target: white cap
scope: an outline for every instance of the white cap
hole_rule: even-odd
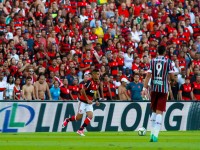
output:
[[[129,82],[126,78],[122,78],[121,81],[122,82],[129,83]]]

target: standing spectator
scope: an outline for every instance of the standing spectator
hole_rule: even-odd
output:
[[[92,61],[91,50],[87,48],[90,48],[88,47],[87,46],[86,55],[84,59],[83,59],[80,65],[79,71],[80,69],[81,73],[80,75],[79,73],[79,78],[83,79],[82,78],[82,76],[86,71],[90,71],[90,68],[92,64],[93,60]]]
[[[116,87],[114,83],[113,84],[114,76],[110,75],[110,79],[109,82],[111,94],[110,100],[115,100],[116,98]]]
[[[43,100],[47,99],[46,94],[46,93],[48,94],[48,98],[51,100],[52,99],[51,96],[48,84],[47,83],[45,80],[45,77],[43,74],[39,75],[38,80],[39,81],[36,81],[34,85],[35,89],[35,93],[37,101],[38,100]]]
[[[118,88],[118,94],[119,92],[118,96],[119,94],[119,100],[131,100],[131,99],[128,94],[128,92],[126,88],[127,84],[128,84],[128,80],[126,78],[122,78],[121,80],[121,84]]]
[[[13,100],[13,95],[14,85],[15,87],[14,82],[14,77],[11,75],[10,74],[7,78],[6,92],[6,100]]]
[[[104,34],[103,30],[100,26],[100,25],[99,21],[95,21],[96,28],[95,29],[95,33],[98,37],[98,43],[102,44],[104,36]]]
[[[60,96],[61,100],[70,100],[70,90],[68,84],[68,80],[67,79],[63,79],[63,83],[64,85],[60,87]]]
[[[99,14],[100,13],[96,12],[94,14],[94,20],[93,18],[90,22],[90,26],[91,28],[95,28],[96,26],[96,21],[98,21],[100,27],[101,25],[102,27],[101,22],[99,19]]]
[[[133,53],[132,55],[133,50],[130,46],[127,50],[127,51],[124,55],[124,69],[128,68],[129,69],[129,73],[132,74],[132,69],[131,71],[132,67],[133,59]]]
[[[183,69],[182,67],[181,72],[182,73],[178,74],[178,81],[179,87],[183,84],[185,83],[186,73],[186,71],[184,67]]]
[[[23,85],[22,90],[22,98],[25,100],[35,100],[36,99],[35,96],[35,90],[33,85],[32,84],[32,79],[29,75],[26,79],[26,83],[27,84]]]
[[[179,92],[179,99],[182,100],[191,100],[193,95],[192,94],[192,85],[190,84],[190,80],[187,76],[185,83],[181,85]]]
[[[142,100],[142,98],[141,93],[143,88],[143,84],[139,82],[139,78],[140,78],[139,74],[135,73],[137,74],[134,74],[134,81],[128,84],[127,86],[127,90],[129,90],[131,95],[131,100]]]
[[[119,52],[115,51],[111,60],[109,63],[109,66],[111,70],[111,74],[115,77],[117,76],[119,68],[118,69],[119,64],[117,60],[118,53]]]
[[[192,83],[192,99],[195,100],[200,100],[200,74],[197,74],[196,79],[196,81]]]
[[[74,78],[78,78],[77,74],[76,76],[76,71],[75,67],[71,67],[70,69],[70,73],[68,74],[66,78],[67,78],[68,82],[68,85],[72,85],[74,80]]]
[[[70,85],[70,94],[71,100],[78,100],[80,96],[79,97],[79,92],[80,90],[78,82],[78,78],[74,78],[73,83],[74,84]]]
[[[103,76],[103,80],[100,84],[101,94],[102,100],[110,100],[112,97],[112,95],[110,87],[109,78],[108,74],[104,74]]]
[[[53,100],[59,100],[60,98],[60,91],[59,82],[58,81],[54,81],[54,85],[51,87],[50,91],[52,99]]]
[[[14,100],[21,100],[22,96],[21,98],[21,89],[20,85],[21,81],[20,78],[16,78],[15,80],[15,84],[13,92]]]
[[[178,100],[179,98],[178,97],[179,87],[177,74],[175,75],[174,76],[174,81],[171,82],[169,88],[169,92],[170,96],[169,94],[170,98],[169,96],[170,100]]]
[[[4,73],[2,72],[0,72],[0,100],[5,100],[6,98],[6,83],[7,82],[3,81]]]
[[[190,80],[191,84],[196,81],[197,76],[200,72],[200,70],[198,66],[195,66],[193,70],[195,71],[193,71],[194,73],[194,74],[191,78]]]
[[[139,73],[140,65],[140,59],[141,58],[137,57],[136,56],[135,61],[132,66],[132,69],[133,73]]]

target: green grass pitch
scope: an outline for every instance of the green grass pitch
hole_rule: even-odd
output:
[[[183,132],[179,131],[169,131],[165,132],[161,132],[159,137],[159,141],[156,143],[149,143],[149,131],[146,136],[138,136],[136,132],[86,132],[84,137],[79,136],[75,132],[57,133],[15,133],[17,134],[9,133],[0,133],[0,150],[200,150],[200,131],[187,131]]]

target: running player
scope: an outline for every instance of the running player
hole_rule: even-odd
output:
[[[144,82],[143,93],[147,92],[148,83],[151,77],[151,107],[152,111],[151,122],[152,127],[151,131],[150,142],[157,142],[158,140],[158,135],[161,128],[162,118],[163,112],[164,112],[166,108],[166,104],[168,91],[169,82],[168,84],[168,75],[171,80],[174,80],[173,68],[170,60],[169,59],[164,57],[166,52],[166,50],[164,46],[159,46],[157,51],[159,55],[155,58],[151,60],[150,67],[150,68],[147,73],[147,75]]]
[[[72,121],[79,120],[82,118],[84,112],[85,113],[86,111],[87,116],[83,124],[77,132],[80,136],[85,136],[84,133],[84,128],[89,124],[93,117],[93,109],[92,102],[95,96],[95,93],[99,93],[98,90],[99,87],[98,86],[99,83],[98,83],[100,75],[99,70],[96,70],[96,69],[92,71],[92,78],[87,81],[87,82],[81,90],[81,94],[79,104],[78,112],[76,116],[72,116],[71,118],[66,118],[63,123],[62,125],[63,129],[66,125],[67,127],[68,122]],[[96,104],[98,107],[99,103],[96,97]]]

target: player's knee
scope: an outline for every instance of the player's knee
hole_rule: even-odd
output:
[[[92,116],[88,116],[89,119],[92,120],[93,116],[91,115]]]
[[[76,118],[76,120],[80,120],[82,117],[82,115],[77,115]]]

